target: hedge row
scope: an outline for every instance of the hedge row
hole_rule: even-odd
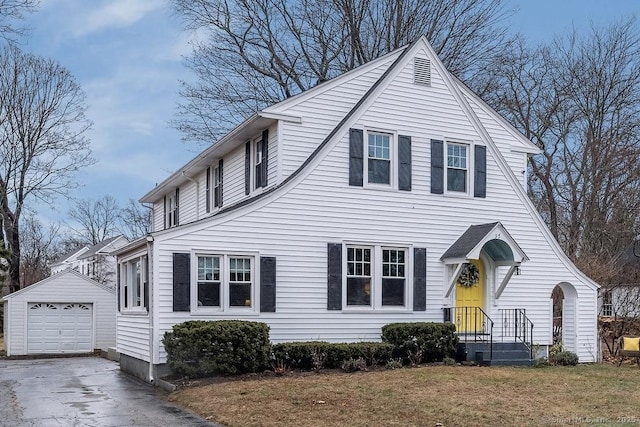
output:
[[[277,365],[300,369],[342,368],[345,361],[353,361],[370,366],[385,364],[394,358],[401,358],[406,363],[415,363],[440,361],[455,354],[457,338],[453,324],[425,323],[396,323],[382,327],[382,342],[331,343],[319,341],[284,343],[271,345],[269,339],[269,328],[265,323],[245,321],[223,320],[219,321],[188,321],[174,326],[172,331],[165,333],[163,341],[168,357],[168,364],[174,374],[194,378],[215,375],[230,375],[257,372]]]
[[[391,359],[394,348],[393,344],[378,342],[332,343],[317,341],[295,342],[275,344],[272,348],[273,361],[283,362],[291,368],[303,369],[340,368],[344,361],[352,359],[364,359],[369,367],[387,363]]]

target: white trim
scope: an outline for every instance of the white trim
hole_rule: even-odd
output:
[[[259,293],[260,276],[259,272],[260,268],[260,256],[259,252],[249,251],[242,251],[214,250],[208,249],[200,250],[192,249],[190,253],[191,262],[190,275],[190,315],[226,315],[233,314],[238,315],[259,313],[260,306]],[[220,306],[212,307],[198,306],[198,267],[197,262],[199,256],[220,257]],[[229,295],[229,259],[236,258],[250,258],[251,286],[251,307],[230,306]]]
[[[345,242],[342,243],[342,265],[343,269],[342,280],[342,313],[349,313],[375,312],[384,313],[408,313],[413,311],[413,268],[414,264],[413,253],[413,245],[402,244],[372,243],[362,241],[354,242]],[[370,274],[371,286],[370,305],[348,305],[347,300],[348,252],[348,247],[357,248],[371,249],[370,264]],[[382,280],[383,260],[382,251],[387,249],[404,251],[405,255],[405,264],[404,306],[393,305],[387,306],[382,305]]]
[[[450,298],[455,287],[455,285],[460,275],[464,262],[460,262],[449,279],[448,288],[445,294],[445,298]],[[445,266],[446,273],[448,273],[448,269],[445,264]]]
[[[514,192],[528,211],[541,232],[562,264],[588,286],[595,290],[601,286],[589,278],[572,263],[554,238],[521,185],[511,171],[509,166],[486,129],[463,94],[464,86],[452,77],[439,60],[433,60],[432,64],[440,75],[472,125],[476,130],[487,147],[488,152],[494,160],[506,179],[514,190]],[[423,46],[433,58],[437,59],[437,54],[422,35]],[[502,120],[498,114],[493,111],[489,111],[490,115],[498,120]]]
[[[373,189],[394,190],[394,191],[398,190],[398,131],[365,126],[363,134],[363,188]],[[379,183],[369,183],[369,176],[368,163],[369,157],[369,134],[380,135],[385,135],[389,137],[389,162],[390,166],[389,175],[389,184]]]

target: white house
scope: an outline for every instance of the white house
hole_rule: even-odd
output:
[[[115,291],[73,270],[65,270],[2,298],[4,305],[4,333],[5,349],[8,356],[35,354],[87,353],[99,349],[106,351],[115,345],[115,320],[116,304]]]
[[[116,280],[116,257],[111,253],[129,243],[127,238],[122,235],[118,235],[104,240],[94,245],[82,247],[60,258],[50,266],[52,275],[70,268],[112,288],[115,288]]]
[[[79,264],[78,259],[81,255],[85,253],[89,250],[89,246],[83,246],[64,254],[50,264],[49,267],[51,271],[51,275],[54,275],[68,269],[74,269]]]
[[[188,320],[241,319],[267,322],[272,341],[323,340],[338,342],[380,339],[381,327],[391,322],[454,321],[463,341],[501,342],[515,340],[526,346],[552,344],[552,290],[558,285],[564,292],[563,331],[565,345],[587,363],[597,359],[597,284],[580,272],[563,253],[526,195],[527,158],[539,150],[446,70],[424,37],[418,41],[307,91],[256,113],[146,194],[140,201],[154,205],[154,233],[117,251],[119,266],[119,309],[117,319],[117,344],[122,368],[149,380],[165,372],[166,355],[161,339],[174,324]]]

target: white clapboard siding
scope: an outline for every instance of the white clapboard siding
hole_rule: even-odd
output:
[[[561,281],[576,283],[576,277],[559,261],[522,204],[500,172],[492,158],[488,157],[487,199],[451,197],[429,194],[427,168],[415,167],[412,192],[382,191],[349,187],[345,158],[348,154],[348,140],[345,136],[316,169],[301,183],[273,202],[223,223],[214,222],[196,231],[171,233],[157,242],[159,296],[158,325],[161,334],[177,322],[197,318],[245,318],[266,321],[271,325],[271,338],[276,341],[315,339],[339,341],[346,339],[378,339],[381,325],[395,321],[421,320],[441,321],[444,299],[444,267],[439,259],[449,246],[473,223],[501,221],[532,260],[523,265],[523,275],[514,277],[491,313],[496,316],[500,308],[524,308],[536,326],[534,336],[539,344],[550,344],[547,333],[550,329],[548,303],[553,287]],[[326,310],[326,242],[340,242],[344,240],[404,244],[427,248],[428,273],[426,313],[388,313],[383,312],[353,313],[330,312]],[[277,313],[254,316],[192,316],[187,313],[171,313],[172,252],[188,252],[195,249],[203,250],[250,251],[259,250],[262,255],[277,256]],[[421,159],[428,159],[430,147],[426,144],[414,144],[415,166]],[[414,134],[414,140],[429,140],[428,135]],[[165,361],[162,349],[158,361]],[[588,358],[583,350],[581,358]],[[589,332],[588,325],[582,332]]]
[[[285,178],[298,169],[309,156],[325,138],[330,130],[350,111],[357,102],[380,77],[393,61],[395,56],[364,66],[362,71],[357,71],[356,77],[341,80],[333,85],[327,85],[327,89],[311,98],[302,98],[299,102],[296,98],[282,104],[287,107],[286,113],[303,118],[302,123],[298,124],[285,122],[283,128],[282,149],[282,159],[283,177]],[[272,108],[277,111],[281,111],[282,106],[278,104]]]
[[[164,198],[160,198],[159,200],[153,203],[153,231],[155,232],[160,231],[164,229]]]
[[[117,317],[117,328],[118,328],[116,349],[120,353],[128,355],[142,360],[149,361],[149,315],[119,313]]]
[[[521,274],[513,277],[500,298],[487,304],[489,315],[497,319],[501,309],[522,308],[535,325],[533,343],[551,345],[552,318],[549,304],[553,288],[561,282],[572,286],[577,292],[576,351],[582,361],[596,361],[596,289],[558,251],[522,192],[526,154],[535,150],[481,102],[460,92],[492,139],[486,142],[448,85],[451,80],[440,74],[438,63],[425,45],[417,44],[415,55],[432,60],[431,87],[413,84],[413,57],[408,57],[393,70],[316,158],[296,178],[270,195],[238,209],[214,215],[210,219],[154,235],[153,266],[154,342],[153,363],[166,363],[166,355],[159,339],[177,322],[199,319],[242,319],[268,322],[272,341],[313,340],[345,341],[379,340],[381,326],[396,321],[443,321],[442,307],[453,305],[453,297],[445,297],[447,268],[439,258],[470,225],[500,221],[530,259],[522,265]],[[348,242],[427,248],[427,307],[425,312],[370,310],[341,312],[327,310],[327,243]],[[173,252],[249,252],[277,258],[276,313],[236,312],[208,315],[172,312]],[[282,121],[270,131],[269,156],[269,185],[273,184],[272,174],[279,174],[282,181],[298,168],[399,56],[397,52],[264,111],[300,117],[300,122]],[[412,137],[412,192],[389,189],[350,187],[348,127],[385,131]],[[487,198],[451,194],[435,195],[430,193],[431,139],[460,141],[487,146]],[[224,204],[228,207],[244,199],[244,147],[242,143],[225,157]],[[126,324],[132,354],[144,351],[149,339],[130,324]],[[497,157],[496,148],[509,166],[503,171]],[[281,169],[272,171],[275,152]]]
[[[116,327],[116,302],[115,291],[88,278],[72,270],[67,270],[50,277],[10,295],[4,298],[7,302],[5,316],[5,320],[8,326],[8,333],[5,332],[5,340],[10,350],[8,355],[20,355],[27,354],[26,337],[28,303],[81,303],[92,304],[93,308],[93,348],[106,350],[115,345]]]

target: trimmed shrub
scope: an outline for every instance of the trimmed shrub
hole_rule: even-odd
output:
[[[362,358],[353,359],[355,358],[351,358],[342,362],[341,366],[343,371],[349,373],[360,371],[367,371],[367,362]]]
[[[455,326],[451,323],[437,323],[416,322],[412,323],[394,323],[383,326],[382,331],[382,341],[392,344],[395,348],[393,356],[402,358],[409,361],[414,364],[424,362],[442,361],[447,357],[454,357],[458,340],[455,330]]]
[[[167,352],[168,364],[174,374],[194,378],[216,375],[230,375],[254,372],[264,369],[269,366],[269,328],[265,323],[234,320],[222,320],[218,321],[188,321],[174,326],[172,331],[166,332],[162,341]]]
[[[305,370],[318,370],[324,368],[341,368],[344,361],[351,359],[363,359],[368,366],[374,366],[387,363],[393,353],[393,345],[386,343],[377,342],[331,343],[319,341],[310,341],[306,342],[294,342],[275,344],[272,348],[272,357],[276,360],[284,360],[290,367]]]
[[[578,355],[570,351],[561,351],[554,354],[550,354],[549,359],[549,364],[557,366],[573,366],[577,365],[579,360]]]

